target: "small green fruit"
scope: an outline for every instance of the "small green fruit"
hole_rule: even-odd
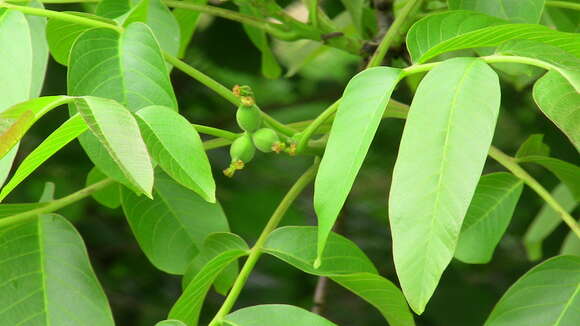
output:
[[[262,121],[261,111],[259,109],[256,105],[246,106],[242,105],[237,108],[236,118],[237,122],[241,129],[247,132],[253,132],[260,128]]]
[[[252,141],[250,134],[246,133],[236,139],[232,144],[230,148],[230,155],[233,163],[234,162],[239,160],[245,163],[251,161],[254,156],[255,152],[255,148]]]
[[[281,143],[279,138],[275,131],[269,128],[263,128],[256,131],[252,136],[255,147],[261,151],[266,153],[271,152],[276,148],[279,148],[282,143]]]

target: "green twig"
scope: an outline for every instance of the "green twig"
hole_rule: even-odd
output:
[[[580,3],[575,3],[564,1],[546,1],[545,6],[563,8],[577,10],[579,10],[580,12]]]
[[[525,183],[531,188],[550,206],[559,214],[562,219],[580,239],[580,227],[573,217],[560,205],[544,187],[521,167],[513,157],[509,156],[498,149],[492,146],[489,151],[489,156],[502,165]]]
[[[7,225],[20,222],[25,221],[39,215],[53,212],[89,196],[93,193],[113,183],[113,179],[107,178],[60,199],[49,202],[41,207],[4,218],[0,219],[0,228]]]
[[[222,319],[231,311],[249,276],[262,253],[263,247],[270,233],[276,228],[291,205],[298,196],[303,190],[315,177],[318,166],[318,158],[315,163],[296,181],[282,200],[270,218],[255,244],[252,248],[249,255],[222,306],[209,324],[209,326],[215,326],[219,325]]]
[[[341,100],[337,100],[324,111],[314,119],[310,125],[301,133],[300,139],[297,145],[297,152],[299,153],[303,151],[306,147],[311,137],[321,125],[331,117],[335,113],[339,106]]]
[[[200,133],[217,137],[229,140],[234,140],[238,138],[241,134],[239,134],[225,130],[217,128],[202,125],[196,124],[192,124],[196,130]]]

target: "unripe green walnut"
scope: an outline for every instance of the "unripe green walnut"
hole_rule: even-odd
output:
[[[254,156],[255,152],[255,148],[250,135],[246,132],[241,136],[236,139],[232,144],[230,148],[230,155],[233,162],[237,161],[241,161],[245,163],[251,161]]]
[[[275,131],[269,128],[263,128],[256,131],[252,136],[255,147],[261,151],[266,153],[274,151],[278,152],[281,151],[284,144],[280,142],[280,139]]]
[[[236,118],[237,122],[241,129],[247,132],[253,132],[260,128],[262,122],[262,118],[261,113],[259,109],[256,105],[244,106],[246,105],[240,105],[237,110],[236,114]]]

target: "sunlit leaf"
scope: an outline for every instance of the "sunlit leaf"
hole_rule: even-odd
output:
[[[456,10],[469,10],[476,11],[507,20],[512,22],[523,23],[539,23],[544,7],[545,0],[448,0],[449,9]]]
[[[554,210],[551,206],[545,203],[538,214],[528,228],[523,238],[528,257],[531,260],[539,260],[542,256],[542,246],[544,239],[550,235],[562,221],[559,213]],[[569,212],[573,211],[578,204],[578,201],[574,199],[573,195],[565,184],[560,184],[551,192],[551,196],[567,211]]]
[[[537,265],[525,274],[509,288],[494,308],[484,325],[489,326],[502,326],[506,325],[515,326],[544,325],[557,326],[575,326],[580,318],[580,312],[578,308],[580,304],[580,256],[557,256]]]
[[[3,263],[0,273],[0,279],[4,280],[0,302],[3,308],[0,312],[0,319],[4,325],[69,325],[72,319],[77,325],[92,325],[113,326],[114,322],[107,300],[90,264],[83,241],[72,225],[62,217],[55,215],[44,215],[25,222],[5,226],[0,229],[0,259]]]
[[[481,174],[494,132],[501,97],[498,77],[495,72],[480,59],[472,58],[457,58],[448,60],[431,70],[422,81],[413,100],[406,123],[394,169],[389,201],[389,217],[393,241],[393,253],[395,265],[405,296],[416,313],[422,313],[437,285],[441,276],[454,254],[461,226]]]
[[[224,317],[224,322],[225,326],[261,326],[265,325],[274,326],[337,326],[337,325],[318,315],[298,307],[288,305],[272,304],[270,305],[261,305],[244,308],[236,311]]]
[[[144,140],[153,159],[168,174],[176,181],[195,192],[209,202],[215,202],[215,183],[212,175],[211,168],[200,137],[191,123],[176,112],[166,107],[158,106],[148,106],[138,111],[136,115]]]
[[[155,183],[152,200],[142,196],[138,196],[126,189],[121,190],[122,206],[128,221],[140,246],[154,266],[168,273],[175,274],[184,274],[189,264],[198,253],[208,235],[214,232],[229,232],[227,220],[220,205],[207,202],[192,191],[180,185],[163,173],[158,171],[155,175]]]
[[[324,248],[326,240],[348,195],[373,139],[391,95],[402,74],[402,70],[386,67],[379,67],[365,70],[352,78],[345,90],[339,105],[315,182],[314,205],[318,220],[319,227],[318,252],[320,257]]]
[[[87,130],[87,125],[79,115],[75,115],[65,122],[51,134],[26,157],[22,162],[8,183],[4,186],[0,192],[0,202],[17,186],[44,162],[66,145]]]
[[[543,113],[567,136],[579,152],[580,150],[580,93],[576,92],[572,85],[561,75],[557,72],[549,72],[536,82],[533,89],[533,96],[536,103]]]
[[[523,181],[508,173],[495,173],[482,176],[478,184],[463,223],[454,257],[466,263],[486,263],[490,261],[494,251],[510,222],[523,188]]]
[[[484,47],[495,47],[506,41],[514,39],[523,39],[541,42],[557,47],[580,57],[580,40],[576,34],[555,31],[547,27],[533,24],[510,24],[506,21],[482,14],[466,11],[451,11],[438,14],[434,14],[422,19],[412,26],[407,35],[407,47],[414,63],[423,63],[443,53],[464,49]]]

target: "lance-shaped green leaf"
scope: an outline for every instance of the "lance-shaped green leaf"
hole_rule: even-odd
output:
[[[142,21],[150,26],[162,49],[172,55],[176,55],[179,49],[180,41],[180,31],[178,23],[166,5],[160,0],[142,0],[138,2],[130,0],[102,0],[97,7],[97,15],[107,18],[119,21],[124,22],[128,15],[136,12],[130,12],[133,8],[143,6],[141,9],[146,8],[146,20],[139,19],[135,16],[128,19],[127,23],[135,21]],[[136,15],[142,16],[142,11]]]
[[[391,326],[414,326],[413,318],[402,292],[391,282],[378,274],[373,264],[359,248],[349,240],[335,233],[331,233],[322,258],[322,265],[316,269],[312,267],[317,255],[316,248],[316,242],[317,232],[315,227],[284,227],[276,230],[270,235],[264,247],[264,251],[280,259],[309,274],[328,277],[360,297],[379,310]]]
[[[528,137],[524,143],[519,147],[515,157],[517,158],[529,156],[537,156],[535,155],[544,156],[549,156],[550,152],[550,147],[543,142],[544,134],[533,134]]]
[[[526,39],[545,43],[557,47],[580,57],[580,41],[576,34],[555,31],[547,27],[534,24],[510,24],[506,21],[482,14],[465,11],[451,11],[428,16],[414,24],[407,35],[407,47],[414,63],[423,63],[443,53],[464,49],[484,47],[495,47],[506,41],[514,39]]]
[[[141,192],[151,197],[153,182],[153,167],[145,144],[141,136],[137,122],[130,112],[120,104],[113,100],[88,96],[81,98],[75,100],[75,106],[78,110],[80,115],[94,136],[101,143],[124,176],[135,187]]]
[[[88,127],[84,120],[78,114],[69,119],[58,128],[50,135],[24,159],[8,183],[4,186],[0,192],[0,202],[17,186],[30,175],[33,171],[63,147],[86,131]]]
[[[143,251],[154,266],[168,273],[175,274],[184,274],[189,264],[198,253],[208,235],[215,232],[229,232],[227,220],[220,205],[207,202],[192,191],[177,183],[164,173],[158,171],[155,175],[155,183],[152,200],[142,196],[137,196],[126,189],[121,190],[121,198],[123,209],[133,232]]]
[[[243,27],[246,33],[251,41],[261,53],[261,65],[262,73],[265,77],[273,79],[279,78],[282,71],[270,47],[267,34],[263,30],[255,27],[244,24]],[[248,3],[239,2],[238,5],[241,13],[264,19],[261,15],[259,10],[258,10]]]
[[[580,318],[580,270],[580,256],[557,256],[537,265],[525,274],[509,288],[494,308],[484,325],[489,326],[501,326],[505,325],[516,326],[542,325],[559,326],[575,326]]]
[[[580,150],[580,93],[576,91],[572,85],[558,72],[553,71],[549,72],[536,82],[533,89],[533,96],[536,103],[542,112],[567,136],[579,152]]]
[[[383,113],[390,98],[391,94],[402,75],[402,70],[386,67],[378,67],[365,70],[352,78],[345,90],[339,105],[330,133],[328,141],[315,182],[314,205],[319,225],[318,252],[320,257],[325,246],[326,240],[347,197],[370,146],[380,122]]]
[[[54,19],[50,19],[46,27],[46,35],[51,55],[57,62],[63,65],[68,65],[69,55],[74,43],[79,36],[84,32],[91,29],[95,29],[95,27],[62,20]],[[65,12],[68,14],[75,15],[96,20],[115,25],[115,21],[92,14],[81,12]]]
[[[182,285],[185,290],[188,285],[203,268],[210,261],[217,256],[229,250],[243,249],[248,247],[245,241],[235,234],[222,232],[220,233],[212,233],[204,241],[199,253],[193,260],[188,267],[186,272],[182,280]],[[233,284],[238,274],[238,264],[235,262],[228,266],[225,270],[218,275],[214,283],[214,286],[217,292],[225,296]]]
[[[170,311],[168,318],[180,320],[188,325],[198,325],[199,316],[205,297],[211,286],[223,270],[240,258],[249,254],[249,249],[246,247],[237,248],[226,251],[213,258],[200,270],[189,284]]]
[[[46,35],[46,31],[47,19],[44,17],[35,16],[31,15],[27,15],[26,18],[28,22],[31,36],[31,41],[33,53],[32,75],[30,93],[30,98],[38,97],[41,93],[45,77],[48,62],[49,50]],[[37,0],[32,0],[27,5],[31,7],[44,9],[43,4]]]
[[[11,170],[12,166],[12,164],[16,156],[18,148],[18,146],[16,146],[4,156],[5,157],[0,158],[0,187],[3,185],[9,174]]]
[[[67,96],[48,96],[34,99],[16,104],[8,108],[0,113],[0,158],[2,157],[17,144],[34,123],[40,119],[45,114],[54,108],[72,101],[72,98]]]
[[[560,250],[560,254],[563,255],[571,255],[580,256],[580,239],[576,233],[574,231],[570,230],[566,236],[562,244],[562,246]]]
[[[274,326],[338,326],[327,319],[301,308],[289,305],[275,304],[269,305],[261,305],[244,308],[236,311],[225,316],[223,320],[225,326],[261,326],[265,325]]]
[[[478,184],[463,223],[454,257],[466,263],[479,264],[489,262],[497,245],[501,239],[509,224],[523,188],[523,181],[508,173],[495,173],[482,176]]]
[[[196,11],[178,8],[175,8],[172,12],[176,19],[178,23],[180,31],[180,44],[178,54],[179,57],[183,57],[197,27],[200,20],[201,14],[200,12]],[[206,5],[209,0],[185,0],[185,2],[198,5]]]
[[[545,0],[448,0],[449,9],[456,10],[470,10],[479,12],[504,19],[512,22],[523,23],[539,23],[544,7]]]
[[[122,34],[106,29],[95,29],[84,32],[77,40],[71,52],[68,79],[69,94],[98,96],[115,100],[134,112],[146,106],[153,105],[163,105],[174,109],[178,108],[161,51],[149,28],[141,23],[132,23]],[[85,133],[79,139],[83,147],[93,162],[102,172],[129,187],[139,191],[126,176],[96,137],[89,133]]]
[[[389,217],[393,241],[393,253],[395,265],[405,296],[416,313],[422,313],[437,285],[441,276],[454,254],[461,226],[481,174],[492,139],[499,109],[501,95],[498,77],[488,65],[476,58],[456,58],[444,62],[429,72],[419,86],[411,106],[402,137],[397,160],[395,164],[389,200]]]
[[[509,55],[526,57],[541,61],[544,68],[556,71],[566,78],[569,83],[575,88],[576,92],[580,92],[580,57],[571,54],[557,47],[534,41],[526,40],[511,40],[503,43],[497,49],[496,53],[502,55]]]
[[[577,201],[580,201],[580,167],[571,163],[550,157],[542,156],[527,156],[518,158],[518,162],[527,163],[534,163],[542,166],[551,172],[563,183],[567,186]]]
[[[38,208],[44,205],[45,204],[39,203],[28,203],[24,204],[1,204],[0,207],[0,218],[14,215],[30,210]]]
[[[211,167],[203,146],[202,140],[193,126],[187,119],[167,107],[157,106],[149,106],[138,111],[136,115],[143,137],[152,157],[167,174],[184,186],[194,191],[209,202],[215,202],[215,183],[211,171]]]
[[[0,260],[2,264],[0,271],[0,279],[2,279],[0,319],[4,325],[68,325],[72,321],[79,325],[92,325],[113,326],[114,322],[107,300],[90,264],[84,244],[79,234],[67,220],[57,215],[44,215],[25,222],[4,226],[0,231]]]
[[[538,214],[528,228],[524,236],[524,243],[529,260],[539,260],[542,256],[542,244],[544,239],[550,235],[562,221],[559,213],[554,210],[551,206],[545,203]],[[568,187],[564,184],[559,184],[551,193],[552,197],[568,212],[572,212],[578,204]]]
[[[119,184],[115,183],[110,185],[109,185],[104,188],[92,193],[91,195],[96,201],[102,205],[113,209],[117,208],[121,205],[120,192],[121,189]],[[87,176],[86,183],[87,186],[98,182],[103,180],[108,177],[95,167],[93,167]]]

